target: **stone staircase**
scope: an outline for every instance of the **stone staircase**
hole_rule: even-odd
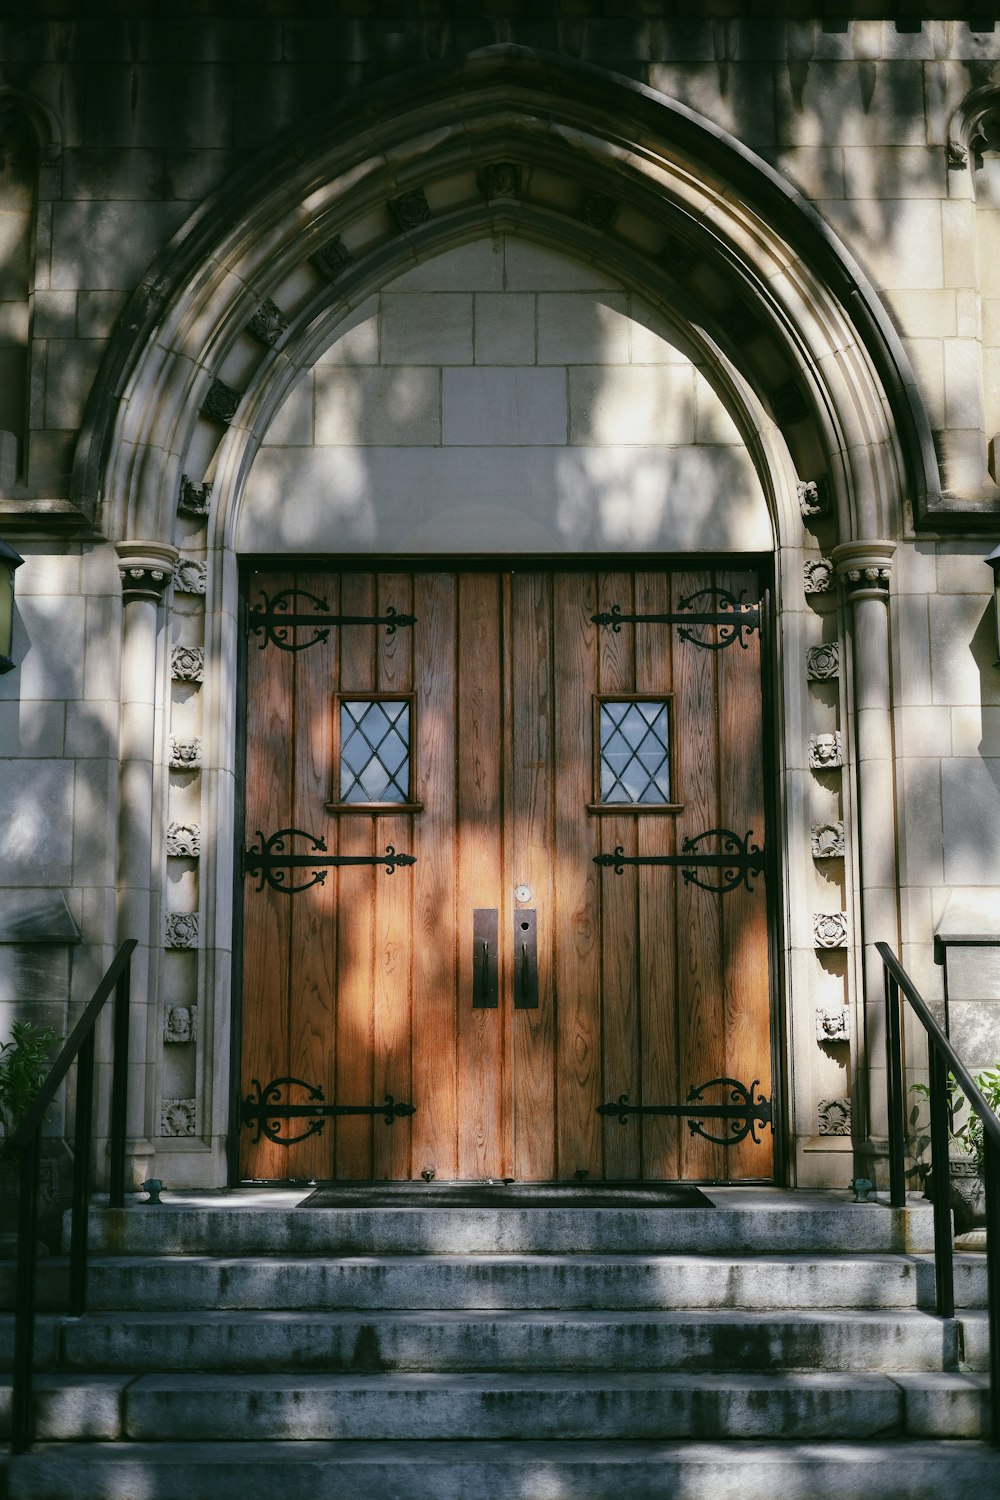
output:
[[[844,1196],[712,1191],[717,1207],[702,1209],[484,1208],[299,1209],[274,1195],[94,1213],[89,1314],[77,1320],[44,1311],[38,1327],[37,1446],[0,1469],[10,1500],[359,1500],[467,1500],[477,1496],[541,1500],[705,1500],[938,1495],[957,1485],[997,1493],[1000,1455],[985,1444],[987,1345],[984,1256],[961,1256],[955,1265],[959,1316],[945,1322],[932,1315],[931,1210],[847,1204]],[[65,1267],[55,1260],[43,1265],[42,1296],[54,1308]],[[0,1326],[0,1344],[10,1369],[10,1315]],[[9,1420],[9,1384],[0,1390],[0,1419]]]

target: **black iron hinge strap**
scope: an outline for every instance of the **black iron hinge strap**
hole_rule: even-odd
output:
[[[391,636],[397,628],[413,626],[417,621],[414,615],[399,612],[390,605],[383,614],[368,615],[332,613],[327,601],[304,590],[289,589],[272,596],[262,592],[261,603],[248,607],[246,620],[248,634],[262,635],[260,650],[271,644],[285,651],[299,651],[329,639],[330,628],[356,625],[385,626],[387,635]],[[289,632],[301,626],[315,628],[311,639],[300,641],[290,638]],[[310,610],[300,610],[294,606],[294,600],[308,600],[314,607]]]
[[[255,1127],[252,1143],[256,1144],[263,1136],[277,1144],[288,1147],[322,1131],[327,1118],[349,1116],[381,1116],[385,1125],[392,1125],[396,1119],[413,1115],[417,1107],[410,1102],[396,1102],[391,1094],[386,1094],[382,1104],[356,1105],[325,1102],[322,1089],[295,1077],[285,1076],[274,1079],[263,1087],[256,1078],[251,1080],[251,1089],[257,1092],[248,1094],[240,1103],[240,1124]],[[294,1087],[305,1090],[309,1103],[297,1104],[280,1101],[281,1090]],[[293,1136],[281,1135],[280,1122],[302,1118],[309,1122],[301,1134]]]
[[[617,845],[613,853],[602,852],[594,856],[594,863],[601,867],[612,868],[616,875],[622,875],[625,866],[663,866],[680,868],[684,881],[709,892],[721,894],[743,885],[749,891],[753,891],[749,876],[762,876],[765,872],[765,852],[757,844],[750,844],[752,830],[742,839],[730,829],[714,828],[684,839],[679,854],[631,856],[625,855],[623,845]],[[722,872],[720,883],[714,884],[698,879],[698,869],[715,869]],[[703,842],[716,837],[722,848],[713,852],[700,852],[699,847]]]
[[[752,1094],[760,1082],[756,1078],[749,1087],[738,1081],[727,1077],[719,1077],[691,1089],[684,1104],[671,1104],[629,1105],[627,1093],[620,1095],[617,1101],[609,1101],[597,1107],[597,1114],[606,1117],[616,1117],[621,1125],[626,1125],[629,1116],[663,1116],[685,1119],[692,1134],[724,1147],[734,1146],[749,1135],[755,1144],[760,1144],[757,1126],[773,1126],[772,1101],[759,1094],[755,1101]],[[705,1119],[733,1121],[730,1133],[724,1136],[714,1135],[702,1128],[700,1121]],[[728,1089],[730,1097],[727,1103],[705,1103],[702,1097],[705,1091],[714,1087]]]
[[[297,894],[325,881],[327,868],[350,866],[381,866],[390,875],[399,867],[414,866],[417,857],[406,853],[398,853],[390,843],[383,853],[367,855],[330,855],[325,840],[314,836],[303,830],[289,827],[280,830],[266,838],[262,831],[256,831],[257,843],[244,851],[242,858],[243,874],[257,877],[256,891],[261,892],[266,884],[286,895]],[[301,838],[308,840],[314,853],[291,853],[286,846],[286,839]],[[291,884],[286,881],[286,872],[299,869],[310,870],[312,878],[300,884]]]
[[[678,600],[678,610],[669,612],[625,613],[616,602],[609,610],[592,614],[592,623],[611,627],[613,631],[619,632],[624,623],[678,625],[680,638],[705,649],[721,650],[737,642],[744,650],[748,644],[743,633],[760,630],[761,608],[760,603],[750,603],[724,589],[706,589]],[[702,625],[719,627],[718,637],[713,640],[694,635],[691,627]],[[710,599],[717,607],[699,610],[694,607],[699,599]]]

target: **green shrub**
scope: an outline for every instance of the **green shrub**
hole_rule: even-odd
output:
[[[0,1156],[9,1150],[9,1143],[43,1084],[48,1071],[52,1048],[62,1039],[49,1027],[41,1029],[30,1022],[15,1022],[12,1029],[12,1040],[0,1044]]]

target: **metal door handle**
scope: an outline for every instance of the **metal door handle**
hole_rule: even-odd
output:
[[[515,966],[514,1009],[538,1009],[537,938],[536,913],[534,909],[518,907],[514,910],[515,940],[520,949],[520,957]]]
[[[472,1008],[497,1008],[499,1003],[497,959],[499,931],[498,924],[498,913],[496,909],[475,909],[473,913],[473,928],[471,1002]]]

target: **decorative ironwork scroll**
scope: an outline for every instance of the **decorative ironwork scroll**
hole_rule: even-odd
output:
[[[281,829],[267,838],[259,829],[256,834],[257,843],[243,852],[243,873],[257,877],[256,892],[263,891],[265,884],[286,895],[293,895],[325,882],[327,868],[349,866],[384,866],[387,874],[391,875],[397,867],[413,866],[417,857],[404,853],[397,853],[393,845],[387,845],[384,854],[360,855],[330,855],[324,838],[318,838],[303,830],[289,827]],[[286,840],[304,838],[311,846],[313,853],[292,853]],[[289,883],[288,871],[309,870],[312,878],[297,884]]]
[[[392,1095],[386,1093],[383,1104],[351,1105],[327,1103],[321,1088],[294,1077],[284,1076],[274,1079],[263,1088],[257,1079],[251,1079],[251,1092],[240,1103],[240,1123],[255,1128],[252,1144],[257,1144],[262,1136],[279,1145],[288,1147],[323,1131],[327,1118],[339,1116],[381,1116],[385,1124],[391,1126],[397,1118],[414,1115],[417,1107],[411,1103],[395,1101]],[[282,1135],[282,1121],[306,1120],[305,1130],[296,1135]],[[282,1090],[303,1089],[308,1102],[297,1104],[281,1100]]]
[[[285,651],[298,652],[327,640],[333,626],[362,625],[385,626],[390,637],[398,627],[411,626],[416,623],[416,616],[398,612],[390,605],[382,615],[369,616],[331,613],[328,601],[304,590],[288,589],[271,596],[262,591],[260,604],[249,606],[247,614],[247,633],[260,636],[260,650],[271,644]],[[312,627],[314,632],[311,638],[299,641],[294,637],[296,627]],[[311,608],[304,608],[296,604],[297,599],[307,601]]]
[[[607,1117],[616,1117],[621,1125],[626,1125],[629,1116],[641,1115],[666,1116],[686,1119],[691,1134],[724,1147],[736,1145],[748,1136],[756,1144],[761,1144],[758,1127],[769,1126],[773,1129],[772,1101],[759,1094],[755,1101],[752,1094],[760,1083],[756,1078],[749,1087],[738,1081],[727,1077],[718,1077],[689,1090],[685,1103],[674,1105],[629,1105],[627,1093],[620,1095],[617,1101],[607,1102],[597,1107],[597,1114]],[[717,1087],[729,1090],[729,1103],[703,1103],[704,1092]],[[703,1128],[701,1120],[731,1121],[728,1133],[719,1136]]]
[[[622,624],[678,624],[680,638],[705,649],[722,650],[737,642],[744,651],[749,645],[745,635],[760,628],[760,604],[746,602],[744,590],[738,598],[726,589],[707,588],[679,599],[677,611],[661,613],[623,613],[619,604],[613,604],[610,610],[592,615],[592,623],[610,626],[614,632],[620,632]],[[695,635],[692,627],[702,625],[719,627],[716,639]],[[695,608],[699,600],[709,600],[709,607],[704,610]]]
[[[625,856],[623,845],[618,845],[613,853],[600,853],[594,857],[594,864],[613,869],[616,875],[621,875],[626,865],[637,866],[645,865],[679,867],[685,882],[716,894],[723,894],[742,885],[749,891],[754,890],[749,877],[763,875],[765,867],[765,852],[756,844],[751,845],[752,829],[742,840],[733,830],[714,828],[684,839],[679,854],[669,855]],[[719,883],[712,883],[698,877],[700,869],[714,869],[719,871]],[[718,838],[721,848],[716,852],[700,852],[698,847],[711,838]]]

